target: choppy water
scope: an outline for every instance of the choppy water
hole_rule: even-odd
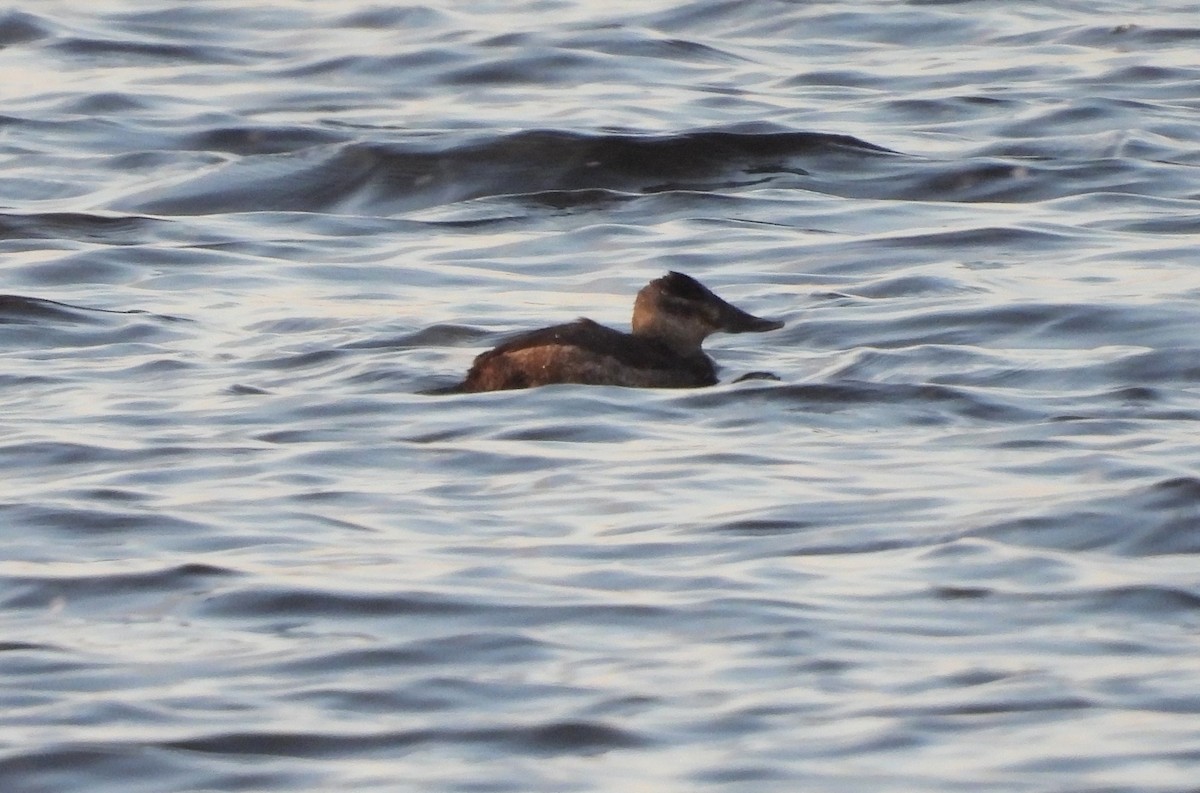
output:
[[[441,3],[47,0],[0,14],[0,416],[0,787],[7,793],[54,791],[1192,791],[1200,789],[1200,123],[1200,22],[1193,3],[783,2]],[[419,392],[456,382],[476,354],[511,333],[584,315],[622,327],[637,288],[668,269],[687,271],[751,312],[787,320],[782,332],[714,338],[708,346],[727,376],[767,369],[782,378],[680,392],[558,386],[522,392],[432,398]]]

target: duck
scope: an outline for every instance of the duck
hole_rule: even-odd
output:
[[[464,380],[441,393],[472,393],[530,388],[553,384],[604,385],[643,388],[695,388],[718,384],[716,363],[702,350],[702,342],[713,333],[765,332],[782,328],[785,323],[755,316],[725,301],[693,277],[672,270],[642,287],[635,299],[630,334],[584,319],[523,333],[476,357]],[[759,372],[752,376],[773,377]]]

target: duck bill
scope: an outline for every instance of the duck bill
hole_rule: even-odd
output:
[[[755,332],[764,332],[779,329],[784,326],[784,322],[757,317],[730,304],[726,303],[723,307],[721,315],[721,330],[730,333]]]

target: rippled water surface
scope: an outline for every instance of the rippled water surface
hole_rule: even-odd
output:
[[[1197,791],[1200,778],[1200,21],[1193,3],[672,1],[449,3],[46,0],[0,11],[0,526],[0,788],[7,793],[181,791]],[[625,328],[635,291],[667,270],[688,272],[748,311],[786,321],[784,330],[710,339],[724,384],[684,391],[565,386],[475,395],[432,396],[508,334],[584,316]],[[764,369],[780,380],[731,381]]]

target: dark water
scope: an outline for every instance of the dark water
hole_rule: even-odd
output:
[[[0,14],[0,351],[0,526],[0,791],[188,791],[1200,791],[1200,20],[1192,3],[874,2],[383,3],[222,0],[194,3],[47,0]],[[574,387],[438,398],[420,392],[457,381],[475,354],[513,332],[584,316],[624,326],[637,288],[668,269],[687,271],[748,310],[787,321],[784,331],[711,340],[726,379],[760,369],[781,377],[683,392]]]

